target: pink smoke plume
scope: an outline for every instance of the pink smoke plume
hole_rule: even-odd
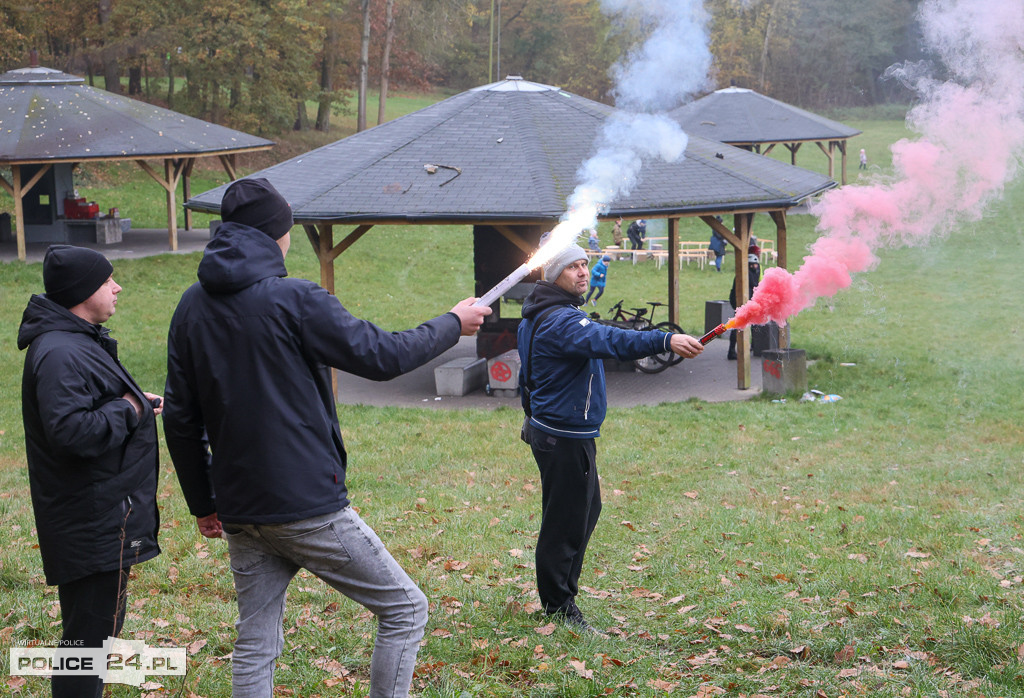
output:
[[[922,95],[922,102],[908,113],[908,125],[920,134],[919,140],[901,140],[893,145],[893,175],[866,185],[850,185],[827,192],[811,209],[819,218],[816,229],[821,233],[795,274],[780,268],[768,269],[750,301],[739,308],[730,326],[737,327],[774,321],[781,324],[822,297],[831,296],[850,285],[852,274],[870,269],[878,260],[873,251],[883,246],[921,244],[963,222],[981,219],[986,207],[1015,175],[1024,147],[1024,2],[978,3],[974,0],[927,0],[921,5],[920,16],[927,46],[943,60],[952,77],[945,83],[914,76],[915,66],[893,67],[890,74],[909,82]]]

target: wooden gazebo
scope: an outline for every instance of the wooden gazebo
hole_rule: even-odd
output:
[[[540,235],[557,223],[576,184],[576,169],[593,154],[595,138],[613,108],[546,85],[511,78],[469,91],[253,174],[270,180],[292,205],[295,222],[303,226],[320,262],[322,286],[334,292],[333,261],[377,225],[458,224],[473,225],[476,295],[481,295],[526,260],[537,247]],[[691,137],[683,159],[675,163],[646,162],[639,182],[630,194],[610,203],[601,218],[668,218],[670,256],[679,246],[678,218],[699,217],[745,254],[736,254],[739,297],[746,297],[746,253],[754,213],[768,213],[776,226],[779,265],[786,265],[786,209],[836,184],[822,175],[699,137]],[[477,355],[491,357],[514,346],[517,319],[501,317],[499,303],[478,338]],[[668,264],[669,319],[679,323],[679,266]],[[186,205],[199,211],[218,212],[225,185],[192,198]],[[742,388],[750,387],[749,333],[741,338],[738,384]],[[715,219],[716,214],[733,215],[735,233]],[[335,226],[349,228],[336,242]]]
[[[163,188],[166,200],[170,250],[177,250],[177,187],[181,181],[185,201],[190,197],[190,175],[197,157],[218,157],[231,180],[235,178],[235,158],[239,153],[270,149],[273,142],[85,85],[82,78],[43,67],[34,66],[0,74],[0,166],[11,167],[11,181],[0,175],[0,184],[13,198],[19,260],[25,260],[26,229],[25,222],[26,207],[49,226],[65,218],[64,202],[73,188],[71,173],[75,164],[86,161],[109,160],[134,161]],[[192,223],[186,212],[186,229]]]
[[[828,175],[835,180],[835,156],[838,151],[841,161],[841,182],[846,184],[847,152],[847,141],[862,132],[838,122],[828,119],[745,88],[729,87],[712,93],[676,109],[669,114],[680,123],[688,134],[701,136],[766,155],[781,143],[790,151],[791,163],[796,166],[797,152],[804,143],[814,142],[828,159]]]

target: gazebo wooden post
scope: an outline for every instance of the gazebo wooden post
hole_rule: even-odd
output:
[[[740,243],[735,255],[735,295],[738,306],[747,302],[750,292],[747,256],[746,250],[749,249],[751,220],[753,214],[745,213],[736,213],[734,217],[734,229]],[[743,390],[749,389],[751,385],[750,344],[750,327],[745,327],[737,334],[737,388]]]
[[[322,224],[317,226],[319,234],[319,248],[317,252],[317,256],[320,262],[321,278],[321,286],[327,290],[331,295],[335,295],[334,259],[331,255],[333,244],[333,225],[329,224]]]
[[[188,158],[185,165],[182,176],[182,186],[183,202],[187,202],[191,197],[191,191],[190,180],[193,167],[195,162],[195,158]],[[186,231],[192,230],[192,213],[191,209],[185,208],[184,213],[184,226]]]
[[[15,206],[15,222],[16,238],[19,261],[26,261],[27,252],[25,236],[23,202],[24,195],[34,187],[52,166],[52,164],[45,164],[26,184],[22,185],[20,165],[12,164],[12,183],[8,183],[4,178],[0,176],[0,186],[12,196]]]
[[[841,182],[844,186],[847,182],[847,141],[843,140],[837,140],[835,143],[837,148],[841,154]]]
[[[680,275],[679,244],[679,219],[671,216],[668,220],[668,248],[669,252],[668,263],[668,305],[669,321],[678,325],[680,320],[679,299],[679,279]]]
[[[787,241],[787,219],[785,210],[777,210],[769,212],[776,226],[776,242],[777,266],[788,270]],[[779,327],[779,348],[784,349],[790,348],[790,327],[788,323]]]
[[[16,232],[18,255],[20,261],[26,261],[26,248],[25,231],[23,217],[23,192],[21,186],[21,169],[19,165],[12,165],[12,189],[11,194],[14,199]]]
[[[173,159],[164,158],[164,171],[166,202],[168,223],[169,246],[171,251],[177,251],[178,247],[177,234],[176,189],[176,181],[172,181],[173,163]]]
[[[791,154],[791,164],[796,166],[796,158],[797,152],[800,148],[802,144],[801,142],[794,142],[785,144],[787,148]]]
[[[828,160],[828,174],[829,178],[834,180],[835,167],[834,156],[834,149],[835,141],[829,141],[828,148],[820,141],[815,142],[826,156]]]

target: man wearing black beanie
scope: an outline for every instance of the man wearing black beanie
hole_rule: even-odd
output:
[[[408,331],[390,332],[351,315],[336,298],[312,281],[288,278],[285,263],[293,220],[289,204],[268,180],[242,179],[228,186],[221,203],[222,224],[206,248],[197,273],[199,282],[185,291],[170,323],[164,427],[168,448],[188,506],[203,536],[227,538],[239,612],[232,662],[232,696],[270,697],[274,688],[274,666],[283,646],[282,616],[289,582],[302,567],[373,613],[378,621],[370,670],[370,698],[407,696],[427,616],[427,598],[349,503],[346,481],[347,460],[330,377],[331,367],[371,379],[387,380],[417,368],[476,332],[491,308],[474,306],[474,297]]]
[[[18,332],[18,349],[27,349],[22,381],[22,406],[32,502],[46,582],[57,586],[63,630],[60,646],[71,648],[103,647],[104,641],[119,634],[125,615],[129,567],[159,555],[157,536],[159,522],[156,501],[158,466],[156,417],[162,410],[159,396],[143,391],[118,360],[116,343],[101,324],[113,316],[121,287],[113,280],[111,263],[95,250],[56,244],[48,249],[43,264],[45,294],[31,296]],[[52,677],[54,698],[102,696],[102,678],[84,673]]]

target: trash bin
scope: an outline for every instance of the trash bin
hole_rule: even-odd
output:
[[[6,243],[13,242],[14,238],[12,234],[11,218],[9,213],[3,212],[5,213],[0,213],[0,243]]]
[[[766,393],[783,394],[802,393],[807,391],[806,354],[805,350],[797,349],[769,349],[762,352],[762,391]]]
[[[733,315],[733,310],[728,300],[717,300],[715,301],[706,301],[705,306],[705,322],[704,333],[710,332],[719,325],[728,321]]]
[[[763,325],[755,325],[751,326],[751,348],[753,356],[762,356],[763,352],[767,350],[780,348],[780,327],[773,321]]]

